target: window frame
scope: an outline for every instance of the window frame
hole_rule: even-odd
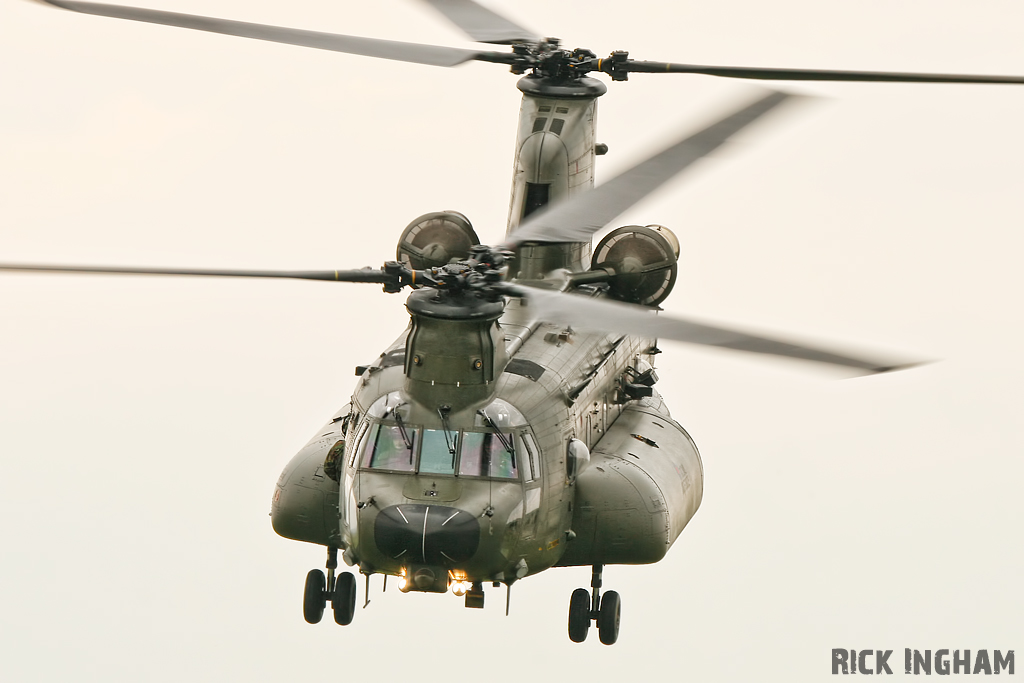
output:
[[[349,461],[349,468],[356,468],[361,472],[383,472],[419,476],[465,478],[476,480],[525,483],[538,481],[541,477],[539,466],[539,450],[531,432],[521,428],[501,433],[511,438],[516,464],[514,477],[506,477],[490,475],[462,474],[463,451],[468,434],[490,435],[499,443],[494,430],[482,428],[463,430],[448,430],[455,442],[456,454],[453,472],[422,472],[422,449],[428,432],[444,432],[444,429],[436,429],[420,425],[403,425],[414,439],[413,466],[411,470],[372,467],[369,463],[373,456],[373,451],[367,452],[368,447],[375,449],[381,428],[393,428],[397,426],[397,422],[368,417],[360,426]],[[522,443],[528,462],[525,467],[517,442]],[[533,478],[524,478],[528,467]]]
[[[372,445],[372,449],[369,453],[363,452],[361,456],[360,470],[408,474],[416,474],[419,461],[420,440],[419,435],[420,426],[403,425],[413,442],[411,469],[397,469],[385,467],[374,467],[371,463],[376,454],[376,446],[383,428],[398,428],[398,422],[375,421],[371,423],[372,439],[367,439],[366,446]]]

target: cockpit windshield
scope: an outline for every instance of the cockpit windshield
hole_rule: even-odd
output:
[[[374,422],[370,426],[362,443],[360,463],[363,468],[429,474],[518,479],[519,475],[516,447],[524,442],[520,439],[504,438],[492,431],[450,432],[405,425],[404,431],[412,447],[407,445],[400,426]]]
[[[414,470],[414,456],[420,430],[407,427],[403,429],[398,425],[377,424],[372,425],[365,443],[363,454],[363,466],[368,468],[393,470],[410,472]]]
[[[367,411],[367,419],[355,448],[361,468],[399,472],[417,472],[421,474],[512,479],[520,479],[520,458],[526,458],[522,465],[527,482],[534,478],[533,454],[524,445],[524,436],[530,439],[527,421],[519,411],[504,400],[496,399],[478,413],[473,426],[468,430],[434,429],[408,423],[409,408],[397,391],[379,398]]]
[[[458,432],[450,432],[446,434],[443,430],[425,429],[421,446],[419,472],[433,474],[454,474],[455,470],[457,450]]]
[[[514,454],[514,448],[506,449],[496,433],[466,432],[463,437],[459,470],[460,475],[505,478],[518,478],[518,470]]]

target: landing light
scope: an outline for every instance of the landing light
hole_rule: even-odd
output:
[[[405,568],[402,568],[400,572],[398,580],[398,584],[399,590],[403,592],[407,592],[409,588],[409,583],[406,574]]]
[[[459,596],[463,596],[469,590],[470,584],[466,581],[459,580],[453,582],[451,586],[451,590],[454,595]]]

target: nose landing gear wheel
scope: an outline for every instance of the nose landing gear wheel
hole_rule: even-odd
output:
[[[322,571],[316,569],[310,571],[307,575],[305,583],[303,602],[303,613],[306,623],[315,624],[321,621],[326,605],[326,580]]]
[[[354,575],[350,572],[345,572],[337,576],[334,592],[331,599],[335,622],[340,625],[348,625],[353,621],[356,605],[356,583]]]
[[[578,643],[585,641],[591,624],[591,595],[586,589],[580,588],[573,591],[570,601],[568,620],[568,633],[571,640]]]
[[[619,631],[621,607],[619,594],[614,591],[608,591],[601,598],[600,610],[597,619],[600,641],[606,645],[614,644],[617,640]]]

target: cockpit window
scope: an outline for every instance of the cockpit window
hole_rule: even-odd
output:
[[[363,458],[363,466],[373,469],[383,469],[410,472],[414,470],[416,445],[419,437],[419,429],[405,426],[404,430],[398,425],[379,424],[375,426],[367,440]]]
[[[519,426],[524,426],[528,423],[520,411],[506,401],[500,399],[496,399],[491,403],[478,412],[476,420],[477,426],[484,427],[490,426],[487,423],[488,418],[498,428],[503,430]]]
[[[411,411],[398,392],[392,392],[374,401],[348,443],[345,458],[351,458],[349,467],[357,466],[364,469],[435,476],[478,477],[531,482],[540,478],[539,452],[522,413],[504,400],[497,399],[478,412],[471,431],[447,428],[436,429],[408,423]]]
[[[399,410],[405,418],[408,412],[408,405],[404,403],[399,392],[391,392],[378,398],[370,407],[367,411],[367,416],[373,418],[383,418],[394,414],[394,411]]]
[[[424,429],[420,457],[419,472],[429,474],[444,474],[453,475],[455,471],[458,432],[447,432],[440,430]]]
[[[357,437],[353,441],[354,447],[349,449],[351,455],[349,459],[349,467],[355,467],[357,462],[357,458],[362,452],[365,446],[367,433],[371,426],[370,423],[365,422],[358,427]],[[372,425],[373,429],[376,430],[376,425]],[[370,438],[375,438],[375,433]]]
[[[464,432],[462,441],[459,474],[466,476],[480,476],[500,478],[518,478],[518,470],[514,454],[506,449],[496,434],[479,432]]]
[[[522,432],[516,435],[516,443],[518,456],[517,460],[517,464],[521,463],[523,470],[523,479],[527,482],[532,481],[538,476],[537,473],[536,443],[533,441],[533,437],[527,432]]]

